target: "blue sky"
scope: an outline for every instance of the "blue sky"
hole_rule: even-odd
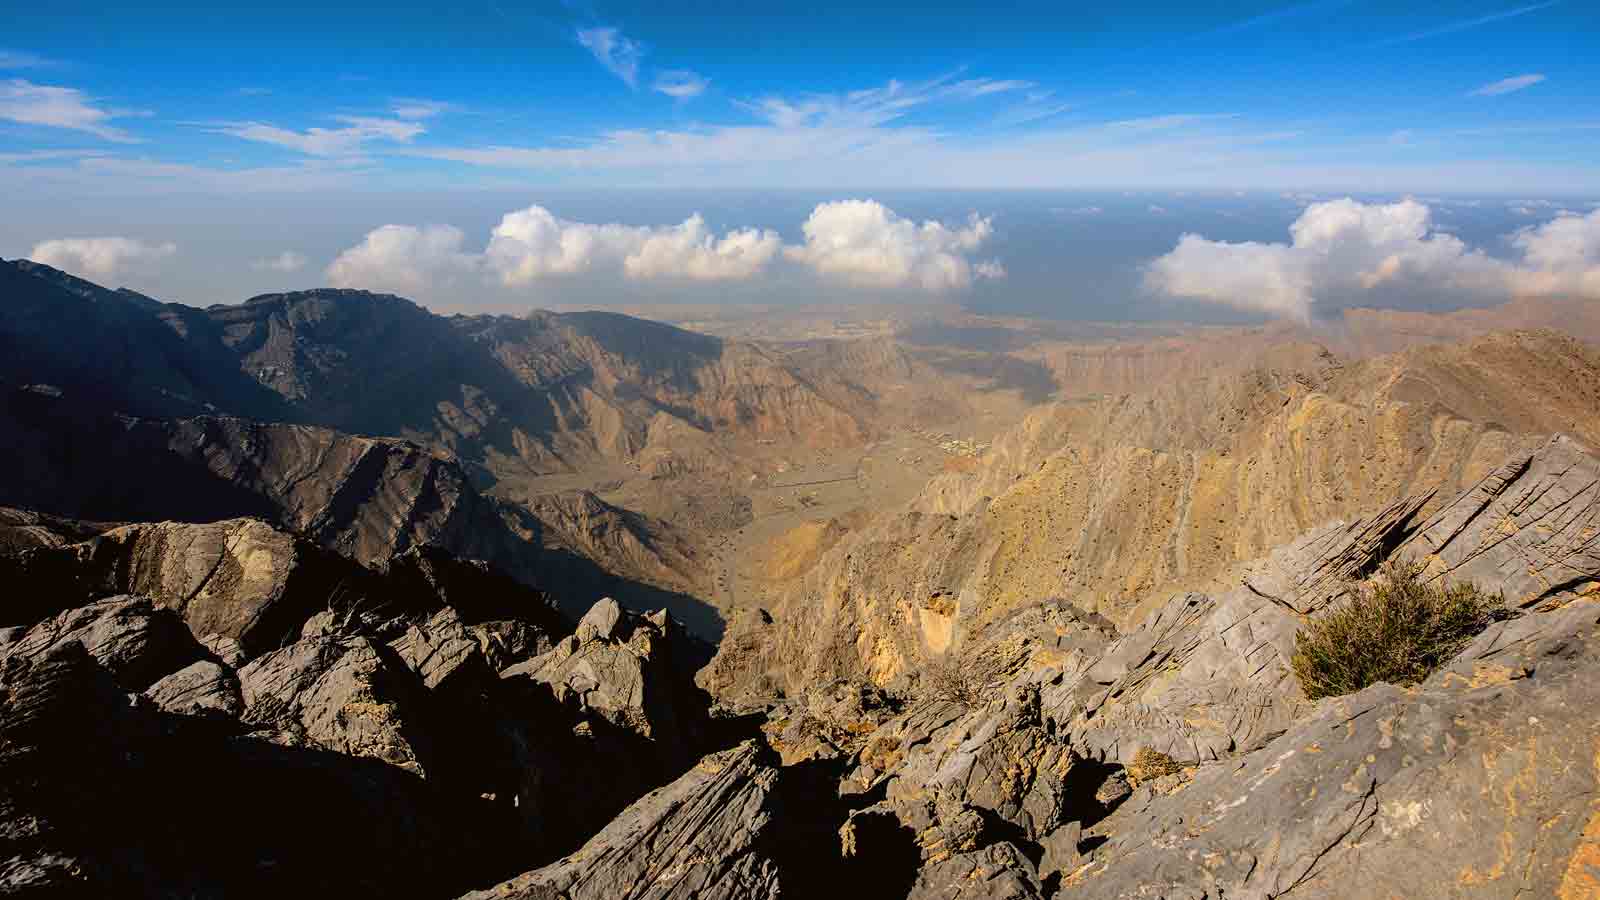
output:
[[[1459,302],[1502,296],[1505,284],[1600,284],[1600,73],[1600,24],[1592,0],[1465,0],[1428,4],[1343,0],[1300,2],[953,5],[672,3],[271,4],[28,4],[6,1],[0,57],[0,257],[32,255],[93,278],[196,304],[324,283],[398,291],[449,310],[642,301],[848,297],[904,291],[953,295],[975,308],[1092,317],[1181,313],[1312,315],[1335,289],[1360,302],[1374,297],[1328,274],[1344,253],[1290,233],[1295,222],[1351,222],[1363,253],[1461,284],[1485,277],[1481,254],[1509,259],[1493,290]],[[1222,277],[1243,253],[1270,276],[1253,282]],[[1154,301],[1150,265],[1179,248]],[[1390,203],[1433,195],[1425,216]],[[1368,272],[1368,283],[1398,284],[1398,269]],[[1350,195],[1373,207],[1311,207]],[[1530,251],[1519,230],[1551,225]],[[1436,198],[1497,197],[1481,207]],[[1429,287],[1429,304],[1456,302]]]
[[[1333,0],[1299,3],[958,6],[681,3],[646,6],[488,2],[348,6],[290,3],[235,10],[224,4],[82,4],[13,4],[0,48],[0,135],[9,175],[132,189],[141,182],[218,189],[571,185],[818,187],[1216,187],[1375,190],[1589,190],[1600,185],[1595,139],[1600,133],[1600,16],[1583,0],[1403,4]]]

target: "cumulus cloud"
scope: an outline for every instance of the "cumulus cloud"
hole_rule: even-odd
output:
[[[152,244],[125,237],[108,237],[47,240],[36,244],[28,255],[30,259],[97,282],[108,282],[133,274],[148,272],[160,261],[177,253],[177,245],[171,242]]]
[[[291,251],[286,251],[274,257],[257,260],[251,263],[251,267],[259,271],[270,271],[284,273],[297,272],[304,268],[307,263],[307,258],[301,254]]]
[[[367,234],[362,243],[343,252],[328,269],[329,280],[337,286],[375,289],[427,298],[455,287],[476,285],[490,289],[516,291],[550,279],[579,276],[610,277],[636,282],[742,282],[764,275],[783,259],[823,277],[859,287],[942,291],[967,287],[976,279],[1003,278],[1007,274],[999,261],[970,258],[992,234],[991,220],[974,215],[963,225],[905,220],[874,200],[818,204],[803,226],[806,242],[787,247],[776,230],[749,228],[716,232],[698,212],[677,225],[649,226],[586,223],[562,219],[538,204],[505,214],[491,232],[482,252],[467,249],[464,233],[450,226],[386,225]]]
[[[1390,204],[1365,204],[1348,198],[1311,204],[1290,227],[1290,243],[1220,242],[1185,233],[1174,249],[1148,265],[1144,284],[1157,293],[1309,322],[1319,301],[1360,301],[1381,290],[1419,294],[1445,292],[1480,299],[1506,299],[1515,294],[1579,294],[1600,296],[1600,214],[1564,214],[1541,226],[1525,228],[1513,235],[1511,242],[1520,252],[1520,260],[1498,260],[1433,226],[1430,208],[1412,198]]]
[[[1523,264],[1513,275],[1513,289],[1521,293],[1541,295],[1576,295],[1600,299],[1600,209],[1584,215],[1565,211],[1543,225],[1521,229],[1511,239],[1522,255]]]
[[[1546,75],[1539,73],[1532,73],[1507,78],[1484,85],[1470,92],[1468,96],[1497,96],[1525,89],[1546,80]]]
[[[639,226],[583,223],[560,218],[536,205],[504,215],[481,252],[467,250],[463,233],[455,227],[387,225],[370,232],[360,244],[343,252],[328,269],[329,281],[337,286],[366,288],[425,297],[462,283],[488,284],[510,289],[524,288],[542,280],[589,273],[618,276],[634,280],[728,281],[749,279],[762,272],[778,254],[783,244],[777,232],[755,229],[733,230],[719,235],[697,214],[673,226]]]
[[[484,262],[506,287],[521,286],[550,275],[568,275],[597,270],[618,270],[632,279],[744,280],[758,274],[776,255],[782,243],[775,232],[754,230],[732,231],[718,238],[697,213],[677,226],[655,227],[581,223],[560,219],[540,206],[507,214],[492,232]]]
[[[624,261],[624,271],[629,277],[646,279],[672,277],[703,281],[744,280],[759,274],[777,255],[782,245],[778,233],[768,230],[748,229],[732,231],[719,238],[707,228],[702,217],[696,214],[679,225],[664,229],[655,229]]]
[[[862,288],[917,288],[932,291],[966,288],[976,278],[999,277],[1004,274],[997,264],[975,266],[967,259],[993,234],[992,220],[974,214],[963,227],[930,220],[919,224],[901,217],[880,203],[869,200],[850,200],[818,204],[802,227],[805,243],[785,249],[785,255],[822,275]]]
[[[709,85],[709,80],[692,71],[684,70],[667,70],[659,73],[652,86],[653,90],[678,100],[691,99],[702,94]]]
[[[597,61],[631,88],[637,87],[639,69],[644,50],[641,44],[624,36],[619,29],[611,26],[576,30],[577,41],[592,54]]]
[[[361,243],[342,252],[327,269],[328,281],[336,287],[359,288],[426,298],[436,291],[450,287],[478,269],[476,256],[463,251],[464,235],[460,229],[446,225],[418,227],[390,224],[369,232]]]
[[[302,132],[254,121],[225,123],[216,128],[217,132],[246,140],[285,147],[310,156],[326,157],[345,156],[355,152],[368,142],[382,140],[405,144],[425,132],[425,128],[415,120],[342,115],[330,117],[344,126],[339,128],[312,127]]]
[[[0,119],[30,125],[40,125],[85,132],[110,141],[132,143],[139,139],[109,124],[112,119],[134,114],[126,111],[110,110],[97,106],[82,92],[73,88],[37,84],[23,79],[0,80]]]

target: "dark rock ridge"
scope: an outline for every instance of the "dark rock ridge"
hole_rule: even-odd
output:
[[[640,794],[677,776],[725,735],[705,716],[709,703],[691,677],[710,652],[664,612],[639,617],[610,600],[597,605],[577,636],[541,594],[478,564],[415,547],[374,571],[257,519],[238,519],[198,525],[169,522],[122,526],[74,543],[41,540],[20,553],[32,595],[0,607],[0,857],[0,890],[55,896],[280,896],[284,893],[449,896],[573,849]],[[216,809],[219,788],[231,797],[226,813]],[[385,862],[356,865],[349,852]]]
[[[860,382],[841,377],[829,358],[793,357],[618,314],[536,312],[529,316],[437,316],[403,298],[344,289],[260,295],[243,303],[197,309],[103,288],[34,262],[0,260],[0,293],[7,311],[0,319],[0,380],[12,385],[48,384],[95,411],[147,416],[187,416],[212,412],[412,439],[477,462],[501,459],[529,471],[557,471],[597,458],[627,459],[645,449],[658,422],[673,421],[688,429],[829,446],[860,441],[877,409],[877,396]],[[893,352],[855,378],[903,377],[914,362]]]
[[[548,514],[556,527],[547,526],[531,509],[484,496],[461,461],[404,440],[359,437],[317,427],[220,417],[157,420],[81,414],[72,400],[13,391],[0,398],[0,447],[14,452],[20,466],[0,469],[0,496],[15,504],[47,507],[64,516],[109,521],[179,520],[198,523],[243,517],[263,518],[364,565],[383,569],[413,550],[439,549],[454,557],[483,560],[525,584],[548,588],[574,619],[600,596],[614,595],[636,609],[667,607],[703,634],[717,635],[721,619],[691,595],[628,577],[628,571],[660,583],[668,580],[637,517],[608,507],[588,518]],[[586,554],[613,550],[623,572],[607,572]],[[7,530],[17,540],[38,541],[47,528],[35,524],[31,531]],[[73,536],[97,529],[79,522]]]

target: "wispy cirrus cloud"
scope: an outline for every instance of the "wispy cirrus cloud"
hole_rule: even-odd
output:
[[[455,109],[454,104],[442,101],[420,98],[395,98],[391,103],[391,111],[396,117],[406,120],[418,120],[432,118]]]
[[[138,138],[110,124],[113,119],[144,114],[134,111],[109,109],[96,105],[88,95],[75,88],[39,84],[23,79],[10,79],[0,83],[0,119],[22,124],[45,126],[84,132],[113,142],[138,143]]]
[[[214,132],[250,141],[284,147],[310,156],[332,157],[353,155],[369,142],[384,141],[395,143],[408,143],[427,130],[422,125],[412,119],[338,115],[329,118],[344,125],[339,128],[312,127],[301,132],[266,123],[254,121],[222,123],[212,127]]]
[[[251,263],[251,268],[260,271],[269,271],[287,274],[297,272],[304,268],[309,260],[303,255],[293,251],[284,251],[276,256],[256,260]]]
[[[1467,96],[1498,96],[1522,90],[1547,80],[1545,75],[1541,73],[1531,73],[1503,79],[1481,86],[1469,92]]]
[[[971,99],[998,94],[1027,90],[1037,86],[1034,82],[1010,79],[975,78],[954,82],[943,92],[947,95],[965,99]]]
[[[642,44],[627,37],[616,27],[596,27],[576,30],[575,36],[579,44],[589,51],[600,64],[621,80],[631,89],[636,89],[644,48]]]
[[[666,70],[658,73],[652,84],[652,90],[678,100],[687,100],[702,95],[709,85],[710,80],[690,70]]]
[[[0,70],[13,70],[48,67],[55,65],[54,61],[30,52],[0,49]]]
[[[1058,100],[1052,90],[1029,91],[1025,96],[1024,101],[1002,110],[993,117],[992,124],[1001,128],[1014,127],[1056,117],[1073,109],[1077,104]]]
[[[1412,42],[1455,33],[1540,11],[1558,5],[1561,0],[1548,0],[1545,2],[1523,6],[1453,22],[1430,29],[1378,40],[1370,44],[1371,47],[1380,47]]]

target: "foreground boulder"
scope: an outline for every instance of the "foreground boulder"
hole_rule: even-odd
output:
[[[1591,897],[1599,895],[1600,769],[1594,764],[1600,724],[1591,713],[1599,701],[1600,601],[1577,601],[1565,608],[1494,625],[1452,663],[1413,692],[1383,683],[1327,702],[1277,740],[1235,762],[1202,768],[1188,788],[1169,795],[1139,794],[1094,830],[1109,841],[1063,882],[1070,891],[1096,897],[1296,896],[1337,898],[1378,896]]]
[[[777,863],[761,852],[763,841],[784,824],[775,820],[770,805],[778,770],[763,761],[758,745],[748,742],[734,749],[708,756],[677,781],[640,799],[574,854],[551,865],[519,876],[492,889],[468,895],[473,900],[524,898],[528,900],[634,900],[676,898],[703,900],[758,900],[780,896]]]
[[[0,653],[0,861],[0,894],[45,897],[117,897],[447,896],[473,882],[467,873],[494,870],[488,810],[461,811],[414,775],[383,762],[228,733],[209,721],[164,714],[146,702],[133,702],[78,642],[64,642],[30,653]]]
[[[397,665],[366,638],[312,637],[254,660],[239,671],[245,723],[279,733],[280,739],[296,746],[310,746],[358,757],[371,757],[420,775],[425,773],[430,741],[421,722],[424,699],[413,673]]]
[[[127,690],[141,691],[163,676],[201,657],[204,651],[176,616],[165,610],[157,609],[147,597],[117,596],[66,611],[29,629],[5,651],[16,656],[37,656],[57,647],[79,644]]]

